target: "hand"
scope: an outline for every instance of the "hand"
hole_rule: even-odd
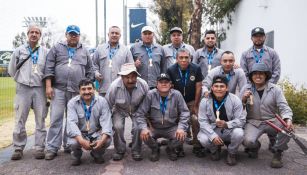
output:
[[[242,98],[242,102],[245,103],[246,103],[248,98],[249,98],[252,93],[250,90],[246,90],[248,91],[245,91]]]
[[[224,143],[222,139],[218,136],[214,138],[212,142],[215,143],[213,144],[218,146],[219,145],[224,145]]]
[[[240,67],[240,65],[236,63],[235,63],[233,67],[235,69],[241,68]]]
[[[135,62],[135,65],[138,69],[140,67],[142,63],[141,64],[140,58],[137,58]]]
[[[105,141],[106,140],[100,139],[98,140],[97,140],[91,143],[90,146],[95,150],[100,148],[104,145]]]
[[[103,77],[100,73],[95,75],[96,81],[97,79],[99,83],[101,83],[103,79]]]
[[[184,130],[182,129],[177,129],[175,136],[176,136],[177,140],[178,140],[183,142],[185,140],[186,134]]]
[[[140,136],[142,141],[148,141],[150,134],[150,133],[149,129],[145,128],[147,129],[143,129],[141,132]]]
[[[286,127],[289,131],[293,131],[294,129],[294,127],[291,119],[287,119],[286,122],[287,126]]]
[[[209,97],[209,91],[208,91],[204,93],[204,97],[207,98]]]
[[[52,99],[54,96],[54,92],[52,87],[50,86],[51,87],[46,87],[46,96],[48,99]]]
[[[91,144],[90,141],[89,141],[85,139],[81,139],[79,142],[82,148],[84,148],[86,150],[92,150],[92,148],[90,144]]]
[[[220,121],[216,121],[216,126],[220,128],[227,128],[227,123],[223,120],[218,120]]]
[[[199,108],[198,105],[194,105],[194,106],[192,110],[192,114],[198,115]]]

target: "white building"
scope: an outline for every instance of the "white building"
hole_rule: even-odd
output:
[[[252,28],[259,26],[259,27],[263,27],[266,33],[272,32],[269,35],[273,36],[269,42],[273,43],[275,49],[279,55],[281,60],[281,80],[285,77],[289,77],[290,81],[296,84],[307,86],[307,43],[307,18],[306,20],[307,13],[306,9],[307,5],[307,0],[301,0],[241,0],[237,7],[235,12],[233,15],[233,23],[227,33],[227,39],[221,43],[221,48],[233,51],[236,56],[236,61],[239,62],[241,57],[242,52],[252,46],[251,33]]]

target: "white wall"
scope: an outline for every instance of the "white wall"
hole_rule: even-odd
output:
[[[301,86],[303,84],[307,87],[307,54],[303,52],[307,50],[305,42],[307,42],[307,12],[305,8],[307,7],[307,0],[301,0],[242,0],[238,6],[233,17],[233,23],[228,32],[227,30],[227,37],[226,41],[222,42],[221,48],[234,51],[236,57],[236,61],[239,63],[242,52],[252,46],[250,33],[253,27],[259,26],[264,28],[266,32],[274,30],[274,48],[280,56],[282,69],[281,79],[286,76],[290,78],[290,81]]]

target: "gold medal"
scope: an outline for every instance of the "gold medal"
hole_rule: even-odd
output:
[[[250,95],[249,99],[250,97],[250,105],[253,105],[253,95]]]
[[[109,66],[111,69],[112,65],[112,61],[113,60],[109,59]]]
[[[211,65],[209,63],[208,68],[208,74],[211,70]]]
[[[220,117],[220,112],[218,111],[216,111],[216,121],[220,121],[219,115]]]
[[[151,57],[149,60],[149,66],[152,67],[153,66]]]
[[[86,123],[86,131],[89,131],[90,129],[90,122],[88,120]]]
[[[34,73],[36,73],[37,75],[38,71],[38,65],[36,64],[34,64]]]
[[[71,67],[71,64],[72,60],[73,59],[69,58],[68,63],[68,67]]]

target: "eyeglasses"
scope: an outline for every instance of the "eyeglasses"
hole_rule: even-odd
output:
[[[68,34],[70,35],[68,36],[73,37],[79,37],[80,35],[76,33],[72,32]]]

